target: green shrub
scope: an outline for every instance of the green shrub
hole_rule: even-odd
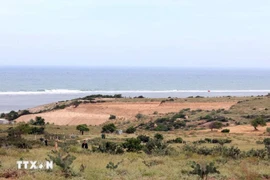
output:
[[[194,143],[192,144],[201,144],[209,142],[208,141],[201,139],[197,141],[192,142]],[[210,142],[211,142],[211,141],[210,140]]]
[[[113,162],[109,162],[106,167],[107,169],[114,170],[118,168],[119,164],[120,164],[124,161],[123,160],[115,164]]]
[[[5,140],[5,145],[9,145],[8,146],[10,145],[20,149],[32,149],[32,146],[37,142],[33,141],[30,141],[23,138],[9,137]]]
[[[187,120],[182,120],[180,119],[185,119],[186,116],[184,115],[182,111],[179,111],[181,112],[175,114],[171,117],[164,117],[158,118],[153,122],[149,122],[144,126],[146,130],[163,131],[169,131],[175,129],[179,129],[187,126],[186,125]]]
[[[149,141],[150,137],[145,135],[140,135],[136,138],[138,139],[142,142],[146,143],[147,142]]]
[[[270,134],[270,127],[267,127],[266,130],[266,132]]]
[[[199,177],[202,179],[207,179],[208,175],[211,174],[217,173],[217,174],[221,173],[217,170],[217,167],[215,167],[213,162],[208,163],[210,164],[203,163],[199,163],[193,162],[191,166],[192,169],[193,167],[193,170],[188,173],[193,174],[200,176]]]
[[[171,130],[171,128],[165,125],[161,124],[157,125],[157,127],[153,129],[155,130],[153,131],[167,131]]]
[[[156,133],[154,136],[155,139],[159,140],[163,140],[164,138],[162,134]]]
[[[29,110],[23,110],[19,112],[20,116],[31,114]]]
[[[123,142],[123,146],[126,150],[127,148],[127,152],[137,152],[141,150],[143,146],[141,145],[141,141],[139,139],[135,138],[130,138],[125,140],[127,141],[124,143]]]
[[[183,143],[183,139],[179,137],[178,138],[171,140],[167,141],[167,143]]]
[[[208,148],[204,146],[199,148],[198,148],[196,152],[197,154],[204,155],[212,155],[213,154],[213,150],[210,148]]]
[[[146,144],[143,149],[143,150],[146,154],[159,155],[170,155],[171,150],[172,149],[167,146],[169,145],[165,143],[161,140],[157,139],[150,139]]]
[[[185,119],[185,116],[187,115],[180,113],[178,113],[174,115],[171,119],[173,121],[179,118],[184,119]]]
[[[104,125],[102,128],[101,134],[102,133],[112,133],[116,131],[116,126],[112,123],[110,124]]]
[[[17,119],[19,116],[18,112],[12,111],[10,111],[10,112],[4,115],[4,118],[11,121],[12,120]]]
[[[114,115],[110,115],[109,119],[112,120],[116,119],[116,116]]]
[[[216,146],[212,148],[213,150],[213,154],[219,155],[224,157],[233,158],[231,159],[236,159],[240,157],[241,151],[238,147],[230,146],[232,147],[220,146]]]
[[[270,138],[265,138],[263,141],[264,144],[266,145],[270,145]]]
[[[139,113],[135,116],[138,120],[143,118],[144,116],[145,115]]]
[[[256,150],[252,149],[248,151],[243,155],[246,157],[257,157],[263,159],[265,159],[268,155],[268,153],[266,149],[258,149]]]
[[[20,123],[15,127],[14,128],[12,127],[7,130],[8,134],[9,137],[20,138],[22,134],[27,134],[31,132],[31,127],[28,125],[30,124]]]
[[[212,121],[209,125],[209,129],[210,127],[211,131],[214,129],[219,129],[223,127],[221,126],[223,126],[221,122],[215,121],[213,123]]]
[[[230,131],[230,129],[224,129],[220,132],[225,133],[229,133]]]
[[[52,154],[48,154],[49,159],[53,161],[57,166],[59,166],[64,174],[65,177],[67,178],[75,175],[75,174],[72,169],[71,166],[73,162],[76,158],[75,156],[69,154],[69,153],[62,150],[58,151],[52,151]]]
[[[53,109],[55,110],[60,109],[64,109],[68,106],[64,104],[60,104],[62,105],[56,105]]]
[[[30,132],[28,133],[31,134],[44,134],[44,132],[45,128],[43,127],[37,128],[39,127],[32,127]]]
[[[132,127],[129,127],[128,130],[127,128],[125,132],[129,134],[133,134],[136,130],[136,127],[135,129],[132,125]]]
[[[122,98],[122,95],[121,94],[109,95],[95,94],[93,95],[87,96],[83,98],[80,99],[85,100],[94,100],[96,98]]]
[[[92,148],[93,152],[109,153],[110,154],[122,154],[124,153],[124,149],[123,149],[122,145],[112,142],[106,141],[108,142],[100,142],[96,143],[99,145],[93,145]]]
[[[45,125],[45,119],[41,117],[37,116],[36,118],[35,116],[35,120],[32,119],[28,122],[32,125],[43,126]]]

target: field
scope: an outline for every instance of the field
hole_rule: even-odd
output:
[[[208,179],[270,179],[270,161],[263,140],[270,137],[266,130],[270,125],[270,97],[221,97],[223,98],[212,98],[160,99],[110,99],[103,103],[81,104],[77,107],[67,107],[63,109],[40,113],[21,116],[14,125],[0,125],[0,138],[7,137],[9,128],[19,126],[19,122],[27,122],[37,116],[43,117],[50,124],[45,124],[45,134],[22,134],[22,138],[32,143],[30,148],[18,148],[11,145],[7,146],[1,141],[0,156],[0,178],[8,177],[12,179],[63,179],[67,178],[72,179],[143,179],[147,180],[156,179],[199,179],[198,175],[192,173],[192,161],[204,166],[212,161],[219,172],[208,175]],[[58,137],[58,152],[69,153],[76,158],[70,166],[72,171],[64,172],[60,166],[54,165],[54,169],[50,171],[42,170],[17,170],[16,160],[25,160],[45,161],[49,155],[53,155],[55,137]],[[155,142],[163,142],[164,148],[158,147],[150,153],[145,150],[147,143],[140,143],[145,147],[137,151],[124,148],[124,153],[118,153],[107,151],[103,153],[96,149],[106,142],[110,142],[119,145],[131,138],[136,138],[140,135],[148,136]],[[113,133],[105,133],[106,139],[101,138],[102,127],[111,123],[115,124],[116,128],[125,132],[121,134]],[[259,126],[256,132],[249,122],[260,115],[267,121],[266,126]],[[184,114],[185,118],[176,118],[173,123],[186,122],[179,128],[173,124],[173,129],[165,129],[172,126],[167,124],[177,113],[180,115]],[[220,129],[210,130],[208,126],[213,121],[221,121],[224,126]],[[83,135],[75,127],[79,124],[86,124],[89,129]],[[226,144],[221,143],[205,142],[205,139],[231,140]],[[46,135],[50,146],[46,146],[38,140]],[[124,131],[129,127],[135,127],[137,132],[129,134]],[[182,137],[183,143],[171,143],[167,141]],[[83,140],[87,141],[89,146],[88,150],[80,148]],[[157,132],[165,138],[161,141],[154,141]],[[222,129],[229,129],[230,133],[221,133]],[[231,154],[228,149],[232,147],[236,148]],[[109,120],[110,115],[116,115],[115,119]],[[155,121],[162,118],[168,118],[164,121]],[[223,149],[222,152],[215,149]],[[110,162],[114,165],[108,166]]]

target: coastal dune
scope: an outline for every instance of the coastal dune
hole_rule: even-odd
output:
[[[27,122],[31,119],[33,119],[37,116],[40,116],[44,118],[46,122],[53,123],[56,125],[76,125],[80,124],[95,125],[99,125],[104,123],[108,121],[111,114],[116,115],[117,119],[124,120],[136,120],[135,116],[139,113],[145,115],[152,116],[154,112],[158,112],[159,114],[163,114],[171,112],[178,112],[182,109],[189,108],[193,110],[200,109],[204,110],[221,109],[229,109],[236,102],[171,102],[161,103],[157,101],[155,102],[110,102],[90,104],[82,104],[77,107],[70,107],[60,110],[56,110],[48,112],[36,114],[25,115],[18,118],[15,122]]]

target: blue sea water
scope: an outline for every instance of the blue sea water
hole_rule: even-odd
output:
[[[203,96],[239,96],[262,95],[266,94],[270,92],[270,69],[218,69],[172,68],[123,68],[111,68],[107,67],[102,68],[92,67],[0,67],[0,112],[30,108],[31,107],[56,101],[70,99],[84,96],[92,94],[121,94],[125,96],[134,96],[143,95],[147,97],[184,97],[200,95]]]

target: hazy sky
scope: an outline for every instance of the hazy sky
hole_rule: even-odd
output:
[[[205,67],[270,67],[270,0],[264,0],[143,0],[1,0],[0,5],[0,65],[57,65],[120,66],[175,66],[184,67],[188,66]]]

